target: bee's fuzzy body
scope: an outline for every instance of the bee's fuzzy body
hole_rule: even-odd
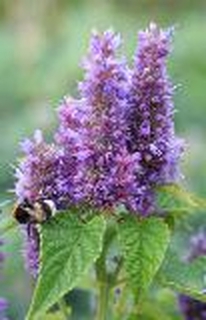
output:
[[[37,201],[32,204],[26,199],[21,203],[16,205],[15,210],[14,208],[13,214],[14,218],[18,221],[19,224],[38,223],[40,224],[48,220],[53,216],[55,215],[56,211],[55,205],[52,200],[46,199],[41,199]]]

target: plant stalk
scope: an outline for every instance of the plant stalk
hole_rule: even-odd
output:
[[[109,303],[110,291],[112,287],[110,276],[107,271],[107,264],[106,266],[107,254],[109,249],[114,239],[116,234],[116,230],[113,225],[109,225],[111,226],[107,226],[107,229],[105,233],[104,240],[103,249],[101,254],[97,261],[95,266],[96,268],[96,274],[97,280],[99,284],[99,295],[96,320],[110,320],[109,317]]]
[[[109,320],[108,316],[109,304],[109,300],[110,288],[108,283],[106,282],[101,282],[99,285],[99,301],[98,305],[97,316],[96,320]]]

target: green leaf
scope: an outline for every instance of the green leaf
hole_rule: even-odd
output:
[[[131,216],[127,216],[125,221],[119,224],[119,234],[121,246],[123,251],[125,268],[128,276],[128,282],[133,289],[138,301],[146,291],[151,283],[163,260],[170,238],[170,233],[167,225],[162,219],[153,217],[140,220]]]
[[[201,257],[190,263],[186,262],[182,262],[174,252],[170,252],[164,262],[157,275],[157,280],[160,284],[164,286],[172,289],[181,293],[183,293],[200,300],[206,301],[205,289],[206,287],[206,257]]]
[[[59,214],[48,222],[42,225],[41,236],[41,253],[40,258],[41,262],[40,269],[40,273],[28,315],[26,320],[36,319],[36,317],[44,313],[65,294],[76,286],[81,278],[88,270],[92,264],[98,257],[102,249],[103,236],[105,228],[105,222],[102,216],[96,216],[86,223],[82,222],[75,214],[65,212]]]
[[[173,184],[169,184],[157,188],[156,192],[157,198],[157,203],[158,207],[162,209],[164,213],[172,213],[175,215],[181,215],[185,213],[191,212],[199,210],[204,210],[206,207],[206,200],[199,197],[183,189],[181,186]]]
[[[49,312],[48,313],[41,315],[43,316],[38,317],[37,320],[65,320],[65,316],[62,312],[58,310],[59,311]],[[68,306],[68,315],[70,312],[70,310]]]
[[[0,204],[0,235],[3,236],[5,235],[9,232],[14,230],[14,229],[18,227],[18,224],[11,213],[13,209],[11,205],[11,201],[9,200],[8,200],[1,203]]]

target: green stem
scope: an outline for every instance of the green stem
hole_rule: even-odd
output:
[[[110,290],[112,286],[110,282],[110,275],[108,274],[106,264],[107,254],[111,244],[116,234],[116,228],[112,224],[107,226],[107,229],[105,233],[104,240],[103,249],[101,254],[95,265],[96,269],[96,274],[97,280],[99,284],[99,297],[98,302],[97,315],[96,320],[109,320],[109,302]]]
[[[70,315],[70,312],[68,311],[68,307],[64,298],[61,298],[58,303],[59,309],[61,312],[65,320],[68,320]]]
[[[96,320],[106,320],[110,319],[108,318],[109,300],[110,289],[109,284],[105,282],[106,283],[100,283],[99,286],[99,301],[98,305],[97,316]]]

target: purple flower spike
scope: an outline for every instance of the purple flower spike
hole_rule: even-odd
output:
[[[18,179],[16,186],[16,192],[19,203],[27,199],[31,202],[33,202],[41,198],[53,199],[55,201],[58,199],[56,182],[58,173],[59,163],[59,156],[56,147],[53,145],[49,145],[44,142],[42,135],[40,131],[36,131],[33,140],[27,140],[22,143],[22,149],[24,153],[24,157],[21,161],[16,171],[16,175]],[[37,275],[38,267],[39,245],[39,236],[36,227],[32,225],[28,225],[25,229],[25,257],[26,265],[31,272],[31,273],[35,278]]]
[[[174,123],[173,119],[174,109],[172,99],[174,89],[168,77],[166,65],[168,55],[170,51],[171,34],[171,30],[165,31],[158,28],[155,24],[151,24],[147,30],[139,33],[139,44],[135,58],[135,62],[131,77],[131,84],[128,101],[128,147],[131,152],[138,152],[140,155],[140,168],[137,175],[138,186],[137,201],[138,211],[144,215],[150,214],[154,209],[154,198],[153,189],[155,186],[176,181],[179,177],[178,163],[182,150],[182,141],[175,136]]]
[[[116,59],[116,51],[120,43],[120,38],[110,31],[100,34],[94,33],[91,42],[90,50],[87,58],[84,62],[84,66],[86,73],[84,80],[80,85],[80,89],[82,97],[85,102],[88,113],[88,117],[85,125],[84,142],[84,146],[81,153],[82,159],[83,186],[85,194],[86,201],[92,205],[100,208],[111,207],[121,203],[131,206],[129,199],[131,197],[134,187],[134,172],[137,165],[134,160],[135,156],[129,154],[127,150],[126,141],[126,124],[125,120],[126,100],[128,89],[128,70],[124,61]]]
[[[126,103],[126,98],[128,86],[128,78],[126,65],[124,61],[117,60],[116,55],[116,50],[118,47],[121,39],[111,31],[100,34],[94,33],[91,41],[90,50],[87,58],[84,62],[84,67],[86,71],[85,78],[79,87],[83,98],[87,107],[88,112],[87,131],[89,131],[90,139],[92,145],[99,145],[99,149],[103,151],[109,148],[111,151],[118,150],[125,147],[125,125],[124,115]]]
[[[56,196],[56,186],[55,184],[58,165],[58,154],[56,149],[54,145],[49,145],[44,142],[41,132],[38,129],[35,133],[33,140],[27,140],[22,143],[22,149],[25,156],[21,161],[16,171],[16,176],[18,180],[16,184],[16,192],[18,199],[20,202],[26,199],[34,201],[42,197],[46,197],[52,199]]]

